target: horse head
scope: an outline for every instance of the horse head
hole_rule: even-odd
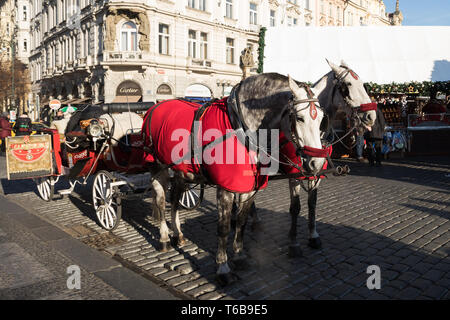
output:
[[[332,103],[345,111],[349,117],[355,123],[357,127],[370,129],[375,123],[376,117],[376,103],[373,103],[367,93],[363,82],[357,74],[342,61],[340,67],[326,60],[330,66],[334,75],[334,85],[332,93]]]
[[[289,122],[290,130],[286,130],[287,120],[282,121],[282,129],[285,134],[290,131],[291,140],[297,148],[297,155],[301,156],[304,169],[310,174],[317,174],[323,167],[326,155],[326,150],[322,149],[321,134],[322,121],[324,120],[324,113],[313,93],[306,84],[296,83],[289,75],[288,79],[290,88],[294,97],[290,110]]]

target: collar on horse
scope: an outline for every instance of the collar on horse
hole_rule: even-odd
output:
[[[296,128],[296,116],[297,112],[310,107],[310,115],[314,120],[317,116],[317,108],[320,108],[315,104],[320,101],[315,97],[309,86],[305,83],[297,83],[298,86],[304,88],[307,93],[307,99],[292,99],[289,103],[288,108],[290,123],[290,134],[291,140],[295,147],[297,156],[304,155],[314,157],[326,158],[334,169],[330,156],[330,147],[326,146],[322,149],[305,146],[301,147],[299,138]],[[250,144],[257,146],[256,141],[252,141],[252,138],[246,135],[245,132],[248,128],[244,122],[242,121],[243,117],[240,107],[237,93],[240,87],[240,83],[231,89],[232,90],[227,100],[227,109],[229,118],[238,138],[241,142],[250,141]],[[289,162],[287,164],[292,166],[299,170],[303,176],[308,176],[301,167],[298,166],[289,159],[285,159]],[[295,105],[302,103],[309,103],[308,105],[300,110],[296,110]],[[290,142],[287,140],[280,145],[280,149],[284,143]],[[266,150],[266,154],[270,155],[270,150]],[[275,159],[273,160],[280,161]]]

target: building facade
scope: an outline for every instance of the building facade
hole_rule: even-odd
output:
[[[9,108],[18,108],[20,112],[28,111],[30,98],[30,80],[28,66],[28,60],[30,49],[30,10],[29,0],[0,0],[0,98],[0,111],[5,111]]]
[[[156,101],[177,97],[205,99],[227,95],[233,86],[241,80],[240,55],[245,48],[251,48],[255,61],[260,26],[353,25],[361,16],[369,24],[391,24],[387,18],[383,1],[375,0],[366,0],[361,4],[357,1],[331,0],[324,1],[316,0],[158,0],[30,0],[31,8],[30,70],[34,97],[43,105],[53,98],[58,98],[65,104],[112,102]],[[356,16],[345,22],[350,11]]]
[[[206,0],[172,1],[168,0],[134,1],[53,0],[49,1],[33,1],[31,30],[32,34],[30,64],[34,93],[43,105],[53,98],[61,99],[63,103],[75,104],[88,101],[97,102],[155,101],[176,97],[208,98],[224,96],[233,86],[241,80],[242,74],[239,64],[240,52],[248,46],[256,48],[258,37],[258,15],[249,15],[250,1],[214,1]]]
[[[30,36],[30,15],[29,0],[0,0],[0,60],[10,61],[14,55],[20,61],[26,64],[28,63],[28,58],[30,50],[29,46]],[[15,47],[14,53],[12,49],[12,43],[14,43]]]

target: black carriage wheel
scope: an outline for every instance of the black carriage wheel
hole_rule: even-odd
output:
[[[197,209],[200,205],[203,199],[204,193],[204,184],[186,184],[186,187],[180,198],[179,203],[184,209],[188,210],[192,210]]]
[[[93,205],[95,210],[98,223],[105,229],[111,231],[117,227],[120,221],[122,211],[121,200],[117,186],[112,187],[109,183],[117,181],[109,171],[100,170],[95,176],[92,189]]]
[[[45,177],[39,178],[35,180],[37,187],[39,195],[43,200],[49,202],[53,200],[54,196],[54,182],[53,184],[54,178],[51,176],[47,177]]]

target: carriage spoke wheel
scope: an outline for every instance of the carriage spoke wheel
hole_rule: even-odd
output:
[[[54,194],[54,190],[53,177],[49,176],[51,177],[44,177],[36,179],[36,181],[38,192],[41,198],[46,201],[50,201],[53,200]]]
[[[189,210],[193,210],[199,207],[203,199],[204,191],[204,185],[202,184],[187,184],[184,192],[183,192],[179,201],[179,204],[185,209]]]
[[[116,228],[121,218],[121,200],[118,194],[118,187],[111,187],[111,182],[115,182],[115,179],[111,173],[102,170],[97,173],[94,180],[92,192],[93,198],[93,205],[95,209],[98,222],[105,230],[112,230]]]

